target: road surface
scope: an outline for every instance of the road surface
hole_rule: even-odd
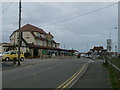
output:
[[[50,60],[51,61],[45,62],[45,63],[40,63],[41,64],[31,65],[26,67],[16,68],[17,69],[5,70],[5,71],[3,71],[2,75],[3,75],[3,78],[2,78],[3,79],[3,82],[2,82],[3,88],[56,88],[58,87],[62,84],[72,76],[76,73],[76,75],[75,76],[77,76],[79,73],[76,73],[80,69],[81,70],[81,68],[85,67],[83,65],[84,65],[89,62],[89,59],[58,59],[58,60]]]

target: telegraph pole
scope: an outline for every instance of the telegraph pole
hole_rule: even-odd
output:
[[[20,65],[20,53],[21,41],[21,29],[20,31],[21,25],[21,0],[19,0],[19,37],[18,50],[18,65]]]
[[[120,55],[120,19],[118,19],[118,54]],[[118,12],[118,18],[120,18],[120,0],[118,3],[118,10],[119,14]],[[120,56],[118,57],[120,58]]]

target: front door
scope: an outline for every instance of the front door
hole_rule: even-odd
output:
[[[34,49],[34,53],[33,54],[34,56],[38,56],[38,49]]]

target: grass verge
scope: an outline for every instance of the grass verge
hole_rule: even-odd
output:
[[[117,88],[115,89],[120,90],[120,72],[119,72],[113,67],[109,64],[103,64],[104,67],[108,70],[109,74],[109,80],[111,81],[112,87],[113,88]]]

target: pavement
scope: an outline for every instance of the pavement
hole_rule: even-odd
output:
[[[84,72],[84,76],[83,74],[74,85],[72,88],[112,88],[111,85],[109,78],[108,72],[107,72],[106,68],[104,68],[103,64],[102,66],[103,60],[92,60],[92,61],[89,66],[89,67],[85,73]]]

